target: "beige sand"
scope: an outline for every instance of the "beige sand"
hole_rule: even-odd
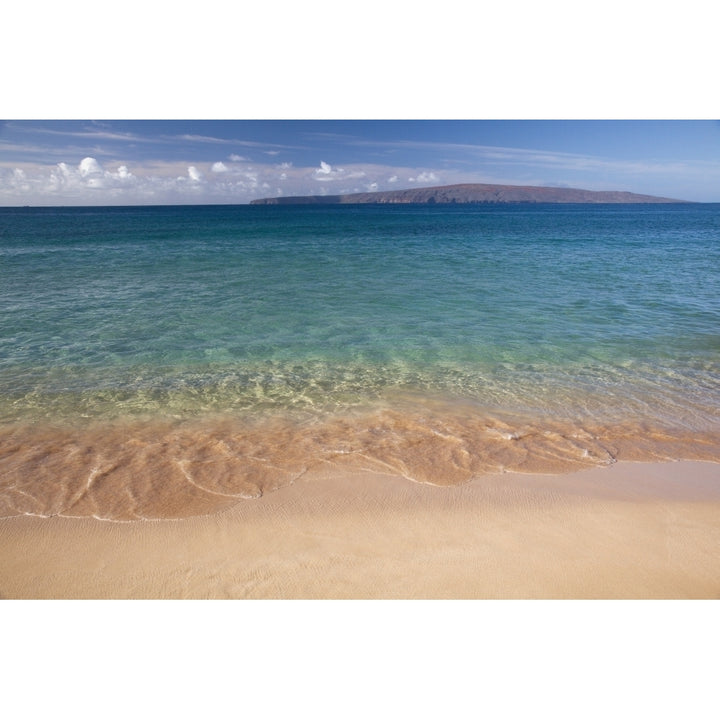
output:
[[[688,461],[672,463],[625,463],[563,475],[494,474],[459,486],[437,487],[377,473],[309,475],[261,498],[242,501],[229,511],[208,516],[168,521],[107,522],[92,519],[21,517],[0,520],[0,596],[8,598],[720,598],[720,464]]]

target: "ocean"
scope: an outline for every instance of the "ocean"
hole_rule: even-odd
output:
[[[368,472],[401,475],[416,483],[453,484],[500,472],[559,472],[626,460],[720,459],[720,204],[637,205],[538,205],[187,206],[0,209],[0,515],[67,515],[119,520],[173,518],[217,512],[317,472]]]

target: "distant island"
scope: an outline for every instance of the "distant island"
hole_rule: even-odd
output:
[[[444,186],[419,188],[390,191],[368,192],[348,194],[276,197],[252,200],[250,204],[259,205],[336,204],[421,204],[484,203],[489,204],[512,203],[614,203],[618,204],[643,203],[682,203],[686,201],[620,191],[594,191],[567,188],[532,186],[521,186],[486,184],[455,184]]]

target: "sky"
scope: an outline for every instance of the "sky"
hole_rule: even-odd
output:
[[[619,190],[698,202],[720,202],[720,121],[710,120],[201,120],[11,120],[0,123],[0,206],[192,204],[243,204],[262,197],[340,194],[464,183],[488,183],[582,188],[589,190]]]

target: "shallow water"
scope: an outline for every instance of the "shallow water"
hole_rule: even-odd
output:
[[[92,514],[109,518],[172,517],[212,511],[279,486],[326,463],[391,472],[424,482],[451,483],[502,470],[553,471],[613,462],[617,458],[716,458],[720,413],[720,205],[535,206],[435,206],[60,208],[0,209],[0,514]]]

